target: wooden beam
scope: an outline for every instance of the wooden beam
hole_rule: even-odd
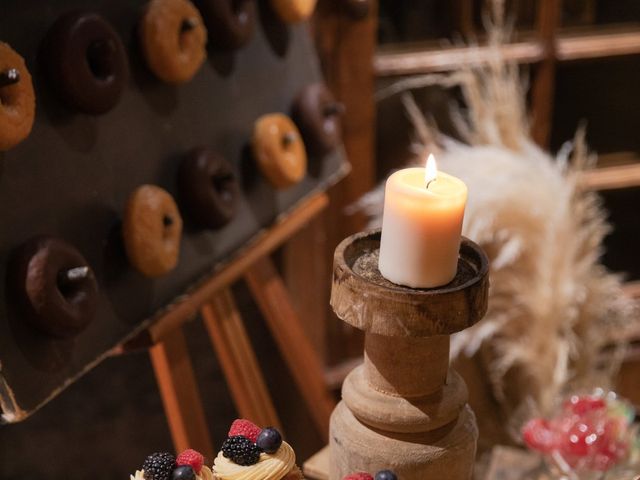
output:
[[[399,51],[395,50],[381,50],[374,56],[374,73],[379,77],[397,76],[443,72],[466,66],[480,66],[489,62],[495,55],[494,49],[485,45],[436,48],[432,45],[413,46],[410,50]],[[506,44],[499,50],[506,60],[521,63],[532,63],[540,61],[543,57],[544,49],[538,40],[531,40]]]
[[[188,353],[188,348],[181,328],[176,328],[171,335],[150,349],[150,356],[176,451],[180,452],[188,448],[196,449],[208,458],[214,458],[214,449],[210,438],[197,384]]]
[[[215,292],[229,285],[240,278],[249,267],[258,259],[269,254],[278,247],[313,218],[328,206],[328,196],[323,192],[310,197],[304,201],[292,212],[266,231],[248,246],[236,254],[233,259],[205,281],[167,309],[168,310],[150,326],[148,334],[151,342],[155,343],[163,338],[188,319],[196,316],[201,306],[208,302]]]
[[[586,189],[597,190],[611,190],[628,188],[633,187],[640,187],[640,164],[634,164],[630,165],[621,165],[617,166],[596,168],[584,172],[580,179],[581,186]]]
[[[533,119],[531,134],[533,139],[544,148],[548,145],[550,135],[554,102],[556,62],[556,45],[555,40],[558,27],[560,23],[562,0],[540,0],[537,21],[537,29],[543,49],[543,58],[538,66],[533,80],[531,96]]]
[[[303,329],[301,322],[292,305],[283,282],[269,258],[263,257],[248,270],[245,276],[247,283],[263,314],[269,328],[302,395],[318,431],[324,440],[328,440],[329,426],[329,419],[336,403],[324,382],[324,375],[322,365]],[[307,288],[314,288],[312,284]]]
[[[302,310],[306,331],[315,337],[313,343],[320,351],[320,357],[329,362],[344,357],[352,347],[361,351],[358,338],[346,334],[329,307],[330,271],[334,249],[343,238],[366,227],[366,218],[365,214],[345,215],[345,208],[375,186],[375,129],[374,78],[372,60],[376,44],[378,9],[378,0],[370,0],[370,10],[364,18],[356,19],[350,13],[346,1],[319,0],[313,20],[312,26],[322,69],[328,86],[335,96],[345,107],[345,113],[342,120],[344,148],[352,168],[351,174],[329,191],[330,205],[320,221],[313,223],[288,245],[284,256],[286,281]],[[307,262],[310,256],[316,257],[312,269],[300,271],[300,265]],[[317,290],[316,298],[300,292],[312,283]],[[309,245],[313,245],[314,251],[309,251]],[[309,317],[305,313],[314,311]],[[295,274],[292,268],[299,269]],[[331,344],[331,349],[324,347]]]
[[[379,77],[400,76],[444,72],[465,66],[480,66],[487,63],[495,54],[488,45],[466,46],[450,46],[444,47],[430,43],[413,45],[409,48],[386,47],[375,54],[373,62],[375,75]],[[628,27],[593,29],[581,33],[571,32],[558,34],[555,39],[555,50],[556,60],[560,62],[588,59],[595,59],[616,56],[640,54],[640,26]],[[545,58],[544,44],[537,39],[523,41],[506,44],[501,49],[501,53],[507,61],[525,64],[537,63]]]
[[[325,227],[326,219],[321,216],[314,219],[299,232],[288,241],[282,255],[282,269],[287,288],[294,306],[303,322],[303,326],[306,334],[313,346],[314,350],[324,364],[328,355],[328,347],[326,331],[327,327],[327,318],[330,294],[332,258],[327,247],[327,233]]]
[[[282,427],[276,412],[249,338],[232,295],[229,289],[223,289],[212,297],[211,301],[202,307],[201,313],[215,351],[218,358],[238,412],[241,417],[248,419],[263,427],[274,426],[282,432]]]
[[[574,35],[568,34],[561,36],[557,39],[556,53],[559,61],[570,61],[636,54],[640,54],[640,26],[636,26],[632,30],[627,27],[623,29],[606,29],[598,30],[590,34]]]

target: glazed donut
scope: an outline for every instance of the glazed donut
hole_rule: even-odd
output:
[[[31,131],[35,115],[35,96],[31,76],[22,57],[13,50],[8,44],[0,42],[0,151],[5,151],[11,149],[25,139]]]
[[[307,158],[304,144],[297,128],[290,118],[283,114],[275,113],[262,116],[255,122],[252,140],[252,148],[254,156],[262,172],[275,188],[283,189],[297,183],[305,176],[307,164]]]
[[[98,290],[93,272],[84,257],[72,246],[60,239],[46,236],[39,236],[30,240],[17,249],[11,256],[9,271],[11,276],[8,281],[25,319],[42,332],[56,337],[63,338],[77,335],[91,322],[95,315],[98,298]]]
[[[208,30],[211,43],[216,48],[227,50],[238,49],[247,44],[253,33],[256,22],[256,5],[255,0],[194,0],[201,12]]]
[[[271,5],[273,9],[277,14],[281,20],[287,23],[297,23],[307,20],[312,15],[316,5],[316,0],[271,0]]]
[[[178,186],[180,194],[180,198],[191,218],[200,225],[207,228],[217,229],[227,224],[235,216],[240,191],[238,183],[231,166],[222,156],[205,148],[201,147],[193,150],[182,160],[178,173]]]
[[[174,199],[170,194],[161,188],[153,185],[141,185],[130,195],[125,208],[122,230],[125,249],[130,262],[139,272],[148,277],[159,277],[169,272],[177,265],[179,254],[182,229],[182,220]]]
[[[324,83],[314,83],[303,88],[295,98],[292,110],[292,116],[302,134],[306,146],[309,151],[321,155],[325,155],[337,147],[342,142],[341,129],[341,115],[344,110],[343,105],[337,102]]]
[[[199,12],[189,0],[150,0],[140,26],[139,33],[143,52],[150,70],[163,81],[172,84],[179,84],[187,82],[193,78],[202,65],[206,58],[206,52],[207,32]]]
[[[49,31],[43,44],[42,61],[50,83],[68,106],[88,114],[102,114],[112,109],[117,103],[127,83],[128,75],[127,56],[120,38],[107,21],[97,14],[73,11],[58,19]]]

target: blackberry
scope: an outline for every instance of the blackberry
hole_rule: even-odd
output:
[[[175,459],[174,455],[165,452],[161,453],[156,452],[148,456],[144,462],[142,467],[144,471],[144,476],[145,480],[170,480],[173,469],[176,467]]]
[[[237,434],[226,439],[222,446],[222,452],[224,457],[228,458],[238,465],[246,466],[254,464],[258,462],[260,454],[259,448],[250,440],[245,437]]]

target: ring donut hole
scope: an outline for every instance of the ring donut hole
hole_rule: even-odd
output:
[[[315,156],[321,157],[336,149],[342,142],[342,122],[341,118],[344,113],[344,106],[335,99],[324,83],[314,83],[306,85],[297,95],[292,105],[292,116],[300,131],[310,153]]]
[[[57,272],[56,285],[58,291],[65,301],[70,304],[76,304],[84,298],[86,289],[89,285],[90,281],[89,277],[90,273],[88,267],[84,266],[80,266],[69,269],[62,269]],[[70,279],[69,276],[69,272],[76,269],[86,269],[82,277]]]
[[[56,338],[67,338],[77,335],[89,325],[95,317],[98,301],[98,287],[93,273],[86,260],[79,251],[62,239],[46,236],[38,236],[29,240],[12,252],[8,267],[12,296],[21,310],[21,317],[42,333]]]
[[[294,123],[288,116],[281,113],[274,113],[261,116],[255,121],[252,139],[253,155],[261,171],[275,189],[284,189],[299,183],[304,177],[307,171],[307,157],[305,145],[298,129]]]
[[[7,44],[0,41],[0,151],[6,151],[14,147],[27,138],[33,126],[36,108],[35,94],[31,76],[23,58]]]
[[[116,52],[116,45],[109,39],[103,39],[101,40],[96,40],[89,45],[86,52],[86,58],[89,69],[95,78],[102,81],[107,81],[113,77],[115,68],[114,63]]]
[[[179,196],[184,209],[193,225],[202,228],[218,230],[228,224],[235,216],[240,195],[240,187],[232,166],[221,154],[206,147],[197,147],[186,153],[181,161],[178,171],[178,182]]]
[[[182,230],[182,219],[177,206],[171,194],[158,186],[152,185],[141,185],[130,194],[125,206],[122,225],[122,234],[126,253],[132,266],[140,273],[150,278],[160,277],[167,274],[177,266],[179,259],[180,245]]]
[[[163,233],[163,237],[165,241],[172,241],[172,236],[173,232],[172,230],[175,222],[172,216],[167,213],[162,214]]]
[[[8,79],[3,82],[0,81],[0,105],[10,106],[14,104],[17,100],[18,95],[17,90],[15,86],[20,80],[20,75],[18,69],[8,69],[0,73],[0,77],[1,76]],[[13,77],[16,79],[10,81],[7,77]]]
[[[211,175],[210,179],[214,189],[220,194],[221,199],[227,203],[235,202],[234,185],[236,181],[235,177],[232,172],[220,171],[216,171]]]
[[[197,27],[199,22],[197,18],[193,17],[186,17],[182,19],[178,33],[180,49],[184,51],[188,49],[189,38],[193,30]]]

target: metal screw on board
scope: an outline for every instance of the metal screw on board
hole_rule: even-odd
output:
[[[344,0],[347,10],[348,14],[355,20],[359,20],[365,18],[369,13],[371,9],[371,0]]]

